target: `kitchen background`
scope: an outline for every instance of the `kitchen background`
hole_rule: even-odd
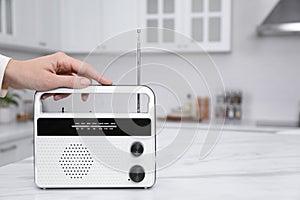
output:
[[[122,190],[114,191],[113,198],[138,196],[149,199],[170,197],[169,189],[173,188],[175,198],[212,197],[226,199],[253,199],[261,196],[270,199],[299,199],[300,133],[300,65],[300,38],[299,34],[300,10],[300,0],[96,0],[0,0],[0,53],[16,59],[26,60],[62,51],[78,59],[87,61],[116,84],[136,84],[136,69],[136,27],[155,27],[172,29],[187,36],[186,38],[172,32],[153,29],[142,30],[141,36],[142,52],[142,72],[142,84],[151,82],[165,84],[167,88],[154,87],[157,98],[158,119],[156,124],[157,182],[153,189],[136,191]],[[78,190],[74,191],[40,190],[34,186],[34,170],[40,168],[33,162],[38,160],[32,148],[38,149],[37,135],[33,133],[33,121],[28,114],[33,110],[33,91],[23,91],[10,90],[18,93],[24,101],[14,97],[20,104],[7,106],[8,98],[0,99],[0,179],[6,181],[0,181],[0,199],[69,199],[89,196],[89,198],[112,197],[110,190]],[[295,14],[297,34],[288,34],[280,36],[259,35],[257,30],[270,13],[277,9],[279,4],[283,9],[288,8],[286,15]],[[222,88],[218,83],[218,76],[208,77],[217,68],[224,83],[226,91],[235,91],[235,96],[226,97],[226,118],[238,118],[242,114],[241,120],[227,120],[223,127],[218,124],[209,124],[209,117],[223,112],[222,95],[210,102],[209,92],[205,86],[205,79],[210,78],[210,91],[219,93]],[[181,54],[196,66],[197,70],[206,73],[204,77],[199,76],[191,66],[172,53],[161,52],[147,53],[143,47],[153,46]],[[202,122],[188,117],[181,121],[184,115],[180,111],[191,110],[199,115],[196,105],[197,97],[201,97]],[[42,103],[48,109],[62,110],[61,105],[71,107],[70,98],[58,101],[55,107],[50,97]],[[109,66],[108,63],[126,49],[134,50]],[[174,91],[183,105],[180,109],[169,90]],[[195,39],[210,55],[205,54],[189,37]],[[54,148],[59,156],[60,146],[48,144]],[[75,106],[76,109],[87,110],[84,106]],[[275,20],[284,20],[286,16],[282,15]],[[215,106],[216,101],[221,102],[219,107]],[[54,169],[60,164],[53,162]],[[97,101],[96,106],[104,106]],[[87,102],[91,102],[94,98],[89,98]],[[82,102],[79,94],[77,100]],[[107,40],[116,35],[113,40]]]
[[[299,64],[300,41],[297,36],[289,37],[257,37],[256,27],[262,22],[276,4],[278,0],[270,0],[266,1],[258,0],[249,1],[245,0],[232,1],[231,50],[228,52],[209,53],[220,71],[222,77],[226,88],[230,88],[242,90],[244,96],[243,101],[243,120],[264,120],[287,121],[296,122],[298,119],[300,95],[297,91],[300,89],[299,78],[300,71]],[[94,16],[84,16],[89,9],[98,10],[91,5],[96,1],[90,1],[90,6],[88,3],[79,1],[62,1],[63,6],[67,6],[62,20],[69,20],[71,24],[68,31],[62,31],[69,26],[51,29],[63,14],[55,10],[59,3],[58,1],[44,5],[49,10],[43,13],[48,17],[52,18],[45,21],[41,21],[32,14],[28,14],[32,9],[32,5],[40,4],[32,0],[22,4],[23,11],[31,22],[29,27],[25,26],[22,27],[22,34],[34,40],[36,35],[46,33],[49,29],[52,34],[48,33],[45,37],[57,38],[64,45],[68,45],[64,38],[70,37],[74,47],[70,47],[80,51],[68,54],[82,60],[87,56],[86,50],[90,42],[86,36],[87,31],[93,38],[93,34],[97,34],[94,18]],[[116,0],[114,1],[103,1],[102,5],[109,4],[105,8],[107,13],[111,13],[112,23],[108,25],[107,22],[103,24],[104,28],[110,27],[111,32],[131,30],[129,27],[133,27],[132,23],[128,25],[114,22],[119,19],[130,21],[137,19],[127,20],[132,14],[121,8],[127,8],[126,4]],[[15,59],[28,59],[47,54],[44,50],[37,51],[33,48],[26,48],[26,45],[20,47],[12,45],[12,47],[6,39],[0,47],[0,53],[11,57]],[[156,54],[150,56],[154,60],[167,60],[174,69],[190,68],[189,66],[179,65],[170,61],[167,54]],[[197,65],[202,65],[200,58],[203,54],[194,52],[183,54]],[[42,33],[36,33],[37,28],[32,23],[36,23],[44,29]],[[80,6],[81,13],[75,16],[70,14],[71,10],[78,11]],[[95,59],[93,65],[100,70],[99,59]],[[131,3],[131,9],[138,9],[136,3]],[[112,79],[118,79],[112,74],[106,74],[106,76]],[[103,60],[109,58],[109,55],[103,54]],[[121,62],[126,67],[126,59]],[[78,23],[76,30],[71,28]],[[40,41],[39,45],[47,45]],[[142,75],[147,78],[147,73]],[[127,15],[127,19],[121,19]],[[197,82],[197,80],[191,80],[191,82]],[[35,27],[34,29],[30,29],[30,26]],[[78,33],[76,38],[75,30]],[[161,76],[160,72],[156,76]],[[121,7],[114,6],[119,4]],[[88,19],[92,21],[84,21]],[[74,32],[75,36],[71,36]]]

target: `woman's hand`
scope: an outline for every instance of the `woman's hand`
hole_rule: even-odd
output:
[[[59,52],[54,54],[37,58],[30,60],[21,61],[15,60],[10,60],[6,68],[4,76],[3,85],[16,89],[28,89],[41,91],[45,90],[49,90],[61,87],[74,88],[82,88],[86,87],[91,84],[91,79],[95,80],[103,85],[110,85],[113,83],[104,77],[99,74],[95,69],[88,64],[81,61],[73,58],[63,53]],[[66,96],[65,94],[54,94],[54,100],[60,99]]]

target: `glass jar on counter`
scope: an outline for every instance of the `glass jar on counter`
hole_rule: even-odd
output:
[[[226,113],[225,98],[225,97],[224,93],[220,93],[216,95],[216,100],[215,111],[215,115],[216,119],[223,119],[225,117]]]

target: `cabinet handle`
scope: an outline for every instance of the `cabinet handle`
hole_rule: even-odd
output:
[[[45,47],[47,44],[44,42],[39,42],[39,45]]]
[[[10,146],[5,148],[1,148],[0,151],[0,153],[4,153],[8,151],[11,151],[17,148],[17,146],[15,145]]]
[[[6,0],[6,9],[5,7],[6,15],[6,33],[10,35],[14,34],[13,33],[13,15],[12,8],[13,10],[12,5],[13,7],[12,2],[12,0]]]

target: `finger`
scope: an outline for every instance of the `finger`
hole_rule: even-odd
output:
[[[87,101],[89,94],[85,93],[83,93],[82,92],[81,97],[84,102]]]
[[[112,82],[103,76],[90,65],[74,58],[70,57],[68,57],[69,63],[71,65],[72,69],[72,71],[76,72],[78,75],[87,77],[88,78],[93,79],[100,83],[100,84],[107,85],[111,85],[112,83]]]
[[[60,100],[67,97],[71,95],[70,93],[57,93],[53,95],[53,99],[56,101]]]
[[[56,101],[67,97],[72,94],[63,93],[65,94],[57,93],[56,94],[50,93],[45,93],[47,94],[43,94],[41,98],[43,100],[47,99],[48,98],[53,96],[53,99]]]
[[[57,94],[53,94],[49,95],[54,97],[53,98],[55,101],[60,100],[67,97],[71,95],[70,93],[55,93]],[[82,93],[81,96],[81,98],[84,102],[87,101],[89,94],[85,93]]]
[[[90,65],[86,64],[85,64],[81,66],[80,66],[78,70],[78,73],[79,75],[87,77],[97,81],[99,83],[103,85],[111,85],[112,83],[112,82],[103,76],[92,67]]]
[[[90,85],[91,84],[91,80],[85,77],[78,76],[74,76],[58,75],[53,75],[53,83],[55,88],[63,87],[72,88],[84,88]]]
[[[46,93],[42,95],[41,98],[43,100],[47,99],[49,97],[54,95],[50,93]]]

